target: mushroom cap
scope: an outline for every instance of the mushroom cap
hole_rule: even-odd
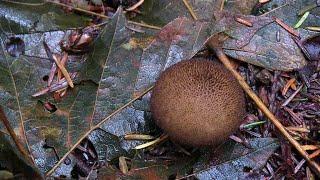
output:
[[[238,82],[224,66],[219,63],[200,58],[192,58],[194,59],[182,61],[170,67],[162,73],[156,83],[151,96],[151,103],[150,107],[152,115],[157,125],[163,129],[169,136],[172,140],[181,144],[195,146],[206,146],[217,145],[225,141],[239,126],[245,114],[245,100],[243,91]]]

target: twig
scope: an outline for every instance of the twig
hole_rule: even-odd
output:
[[[297,132],[306,133],[310,133],[310,130],[306,129],[307,128],[295,127],[286,127],[287,130],[289,130]]]
[[[64,7],[68,8],[81,12],[92,15],[107,19],[110,19],[110,17],[106,16],[107,15],[99,14],[94,12],[79,8],[64,4],[64,3],[57,2],[49,0],[45,1],[47,2]],[[161,27],[150,25],[143,23],[136,22],[132,21],[128,21],[128,23],[141,26],[142,27],[153,29],[160,30],[161,28]]]
[[[118,113],[130,105],[134,102],[139,99],[153,89],[154,86],[151,86],[139,95],[134,97],[133,99],[115,111],[101,121],[101,122],[94,126],[81,137],[69,150],[57,163],[51,170],[46,173],[46,176],[50,176],[60,165],[60,164],[64,162],[64,161],[67,157],[82,141],[84,139],[92,132],[97,129],[99,129],[101,125]]]
[[[280,106],[283,107],[290,103],[295,96],[296,96],[299,91],[300,93],[301,88],[302,90],[303,85],[301,85],[287,100]]]
[[[27,160],[31,163],[33,164],[33,162],[29,155],[19,140],[13,129],[10,124],[10,123],[5,114],[1,105],[0,106],[0,118],[6,128],[6,129],[12,138],[17,148],[26,160]]]
[[[268,3],[270,0],[259,0],[259,3],[262,4]]]
[[[119,159],[119,167],[120,171],[124,174],[127,174],[129,170],[128,171],[128,166],[126,160],[124,156],[120,156]]]
[[[143,27],[152,29],[161,30],[161,27],[156,26],[143,23],[141,23],[133,21],[128,21],[128,23],[135,25],[137,25]]]
[[[308,150],[316,150],[320,149],[320,146],[318,145],[303,145],[302,148],[307,151]]]
[[[65,51],[62,56],[63,57],[58,58],[60,59],[61,66],[62,65],[64,68],[68,59],[68,55]],[[62,74],[63,75],[60,69],[57,73],[58,79],[59,80],[63,79],[62,78]]]
[[[152,146],[156,145],[168,139],[170,137],[167,135],[163,135],[158,138],[152,141],[139,145],[134,148],[135,149],[137,150],[146,148]]]
[[[312,154],[311,153],[309,157],[312,159],[320,155],[320,149],[318,149],[318,150],[314,152]],[[319,175],[318,174],[318,176],[319,176]]]
[[[297,165],[294,170],[294,174],[295,174],[300,170],[303,165],[304,163],[305,165],[305,159],[302,159]]]
[[[235,20],[236,21],[241,24],[245,25],[249,27],[252,27],[253,25],[250,21],[243,19],[239,17],[236,17]]]
[[[320,31],[320,27],[314,26],[307,26],[309,27],[305,27],[305,29],[313,31],[315,31],[319,32]]]
[[[52,54],[52,53],[49,47],[45,41],[43,41],[43,43],[46,53],[49,58],[50,59],[54,61],[66,79],[70,87],[73,88],[74,86],[74,85],[70,76],[65,67],[61,64],[56,55]]]
[[[191,5],[189,4],[187,0],[183,0],[183,2],[186,7],[193,18],[195,20],[197,20],[197,17],[193,10]]]
[[[233,67],[230,61],[221,48],[217,48],[214,44],[212,45],[208,44],[208,45],[215,50],[217,56],[220,60],[225,66],[233,75],[236,78],[243,89],[252,100],[256,103],[259,108],[266,116],[277,128],[281,133],[296,149],[303,157],[318,176],[320,176],[320,167],[315,161],[311,160],[307,152],[303,150],[303,149],[299,143],[287,132],[285,128],[281,123],[272,113],[261,100],[253,91],[243,78]]]
[[[218,10],[222,11],[224,9],[225,1],[226,0],[221,0],[220,9]]]
[[[55,62],[59,68],[62,74],[63,74],[67,81],[70,87],[73,88],[74,86],[74,85],[70,76],[66,69],[61,63],[56,56],[57,55],[53,55],[53,58]]]
[[[126,11],[133,11],[134,10],[138,7],[143,4],[144,0],[141,0],[132,6],[126,9]]]
[[[154,137],[150,135],[138,134],[128,134],[124,136],[124,139],[127,140],[151,140],[155,139]]]
[[[57,70],[56,62],[55,64],[53,61],[52,66],[50,72],[48,78],[49,76],[48,81],[48,86],[47,84],[48,87],[51,86],[52,83],[56,72]]]
[[[274,17],[275,22],[278,24],[288,32],[293,35],[297,37],[298,37],[300,36],[298,32],[293,29],[293,28],[286,24],[281,20],[278,18]]]

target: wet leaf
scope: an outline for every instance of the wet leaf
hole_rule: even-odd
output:
[[[231,1],[225,1],[225,4],[223,10],[227,10],[231,12],[237,13],[245,15],[247,15],[251,14],[253,9],[257,3],[257,1],[255,0],[235,0]]]
[[[119,137],[115,135],[105,131],[101,129],[97,129],[90,134],[89,137],[93,143],[97,151],[99,160],[101,161],[105,161],[110,162],[116,159],[121,156],[125,156],[127,153],[121,146]]]
[[[55,52],[59,52],[58,43],[65,33],[57,31],[45,33],[37,33],[30,35],[18,35],[27,43],[26,54],[36,57],[22,56],[15,58],[9,56],[2,45],[0,63],[1,70],[0,91],[4,95],[0,103],[6,106],[5,111],[14,128],[17,129],[18,135],[25,143],[34,157],[39,168],[44,172],[49,170],[57,160],[57,154],[60,158],[83,135],[95,125],[132,99],[134,89],[141,61],[148,63],[148,56],[154,56],[153,61],[159,57],[161,63],[173,64],[184,58],[190,58],[202,47],[209,34],[207,23],[194,22],[184,18],[177,19],[178,26],[172,24],[158,35],[151,46],[143,50],[138,46],[127,49],[125,45],[132,40],[134,32],[125,27],[127,21],[120,10],[111,21],[106,25],[95,42],[93,49],[86,59],[83,65],[70,62],[67,67],[70,72],[79,71],[75,89],[67,91],[67,95],[60,103],[49,96],[34,98],[31,95],[45,87],[47,83],[42,79],[50,73],[51,63],[46,57],[43,47],[39,46],[44,39]],[[55,111],[51,113],[44,108],[42,102],[46,102],[55,107]],[[108,129],[113,133],[118,135],[125,131],[114,132],[116,126],[125,129],[118,123]],[[131,116],[132,112],[144,115],[142,111],[130,110],[125,117]],[[130,142],[123,146],[128,149],[137,143]],[[139,123],[133,126],[136,132],[142,128]],[[146,87],[151,84],[145,84],[141,88]],[[53,148],[42,148],[48,145]],[[152,75],[153,80],[157,77]],[[105,125],[106,129],[110,126]]]
[[[84,18],[75,14],[65,14],[61,8],[48,3],[45,3],[41,0],[29,0],[27,1],[22,1],[20,2],[33,4],[35,5],[24,5],[2,1],[0,3],[0,18],[1,30],[10,33],[29,33],[32,31],[37,31],[62,30],[68,28],[75,27],[79,27],[84,26],[86,22]]]
[[[119,75],[124,82],[124,87],[132,79],[133,84],[135,75],[129,74],[125,74],[132,67],[133,57],[127,53],[129,60],[121,59],[123,63],[129,63],[128,68],[121,66],[122,71],[114,69],[118,64],[118,60],[112,54],[105,51],[106,48],[112,51],[111,47],[116,48],[127,40],[129,32],[125,27],[125,19],[121,12],[114,18],[106,28],[104,32],[108,29],[109,33],[103,34],[97,43],[100,53],[95,51],[96,56],[92,55],[93,59],[89,59],[85,65],[82,72],[91,75],[86,71],[88,66],[92,65],[95,80],[99,78],[96,82],[90,81],[85,81],[77,86],[73,91],[68,91],[65,99],[61,102],[56,102],[49,97],[49,102],[53,104],[57,109],[54,113],[50,113],[44,109],[42,105],[38,100],[47,99],[48,97],[32,98],[31,95],[46,86],[46,82],[42,78],[50,73],[51,63],[48,59],[25,57],[14,58],[9,56],[4,49],[3,40],[2,38],[2,48],[0,54],[0,88],[0,92],[3,98],[0,101],[1,105],[5,106],[5,111],[12,125],[17,131],[18,136],[25,142],[30,151],[36,160],[37,164],[42,171],[46,171],[57,161],[56,156],[52,149],[42,149],[46,139],[54,148],[61,157],[79,138],[83,134],[94,124],[92,120],[94,109],[97,110],[95,103],[95,99],[98,89],[98,83],[104,78],[108,76],[112,83],[122,83],[114,76]],[[123,90],[121,85],[121,91],[116,90],[115,93],[126,93],[124,101],[122,96],[115,100],[120,102],[128,101],[131,97],[128,91]],[[111,112],[118,107],[111,98],[107,98],[108,110],[106,114]],[[108,74],[100,80],[104,68],[110,68],[115,73]],[[95,116],[99,121],[106,116],[99,114],[102,116]],[[90,77],[81,76],[89,80]],[[39,40],[35,43],[42,43]],[[125,34],[116,34],[121,32]],[[119,50],[118,53],[124,53]],[[129,78],[126,81],[125,76]],[[39,37],[43,36],[39,33]],[[108,61],[112,58],[113,61]],[[113,37],[119,38],[117,40]],[[133,74],[138,71],[134,71]]]
[[[240,144],[236,144],[233,142],[227,142],[214,151],[210,158],[206,156],[202,157],[203,161],[200,161],[195,167],[195,176],[199,179],[234,179],[235,176],[240,179],[257,178],[256,176],[261,168],[266,164],[266,162],[271,155],[279,146],[276,140],[271,138],[261,138],[257,139],[252,139],[248,141],[253,149],[249,149]],[[211,158],[210,162],[206,161]],[[206,164],[206,162],[210,164]]]
[[[143,111],[138,109],[131,106],[129,106],[111,118],[105,123],[100,127],[105,130],[107,132],[117,136],[121,139],[120,143],[121,147],[122,148],[127,151],[131,150],[131,149],[140,144],[145,143],[142,141],[124,140],[123,137],[127,134],[137,133],[142,134],[149,134],[154,131],[156,127],[152,119],[151,118],[149,113]]]
[[[79,73],[80,84],[76,85],[76,87],[61,103],[55,104],[58,109],[50,119],[60,116],[61,121],[54,125],[60,132],[57,136],[54,147],[58,150],[59,155],[63,155],[70,147],[78,141],[80,137],[88,131],[95,125],[126,103],[132,98],[133,86],[137,72],[137,64],[139,64],[139,57],[142,52],[140,49],[128,50],[121,46],[128,42],[132,36],[133,32],[125,27],[126,22],[125,18],[120,10],[102,31],[99,36],[94,45],[93,50],[88,56]]]
[[[141,10],[143,15],[137,15],[134,20],[137,21],[142,21],[151,24],[162,26],[170,22],[179,17],[185,17],[191,19],[193,18],[185,5],[182,1],[174,0],[176,1],[168,0],[164,0],[160,1],[156,0],[146,0],[143,4]],[[213,16],[213,11],[219,11],[223,0],[207,1],[209,0],[191,0],[193,1],[188,1],[196,16],[199,19],[211,20]],[[226,1],[223,9],[228,10],[234,12],[245,14],[249,14],[257,1],[255,0],[235,0],[233,1]]]
[[[142,133],[149,134],[154,128],[152,122],[148,117],[147,109],[148,103],[144,100],[148,99],[148,95],[144,96],[141,102],[137,101],[134,105],[122,109],[137,93],[141,93],[151,86],[162,71],[173,64],[185,59],[193,57],[203,46],[212,32],[212,22],[198,21],[193,21],[186,18],[178,18],[163,28],[157,36],[145,38],[142,34],[137,35],[127,27],[127,22],[121,11],[118,11],[114,17],[107,24],[93,44],[93,48],[87,57],[83,56],[81,60],[70,62],[67,66],[68,72],[78,72],[75,89],[68,89],[67,94],[61,101],[55,101],[50,95],[32,99],[31,95],[46,86],[45,77],[49,74],[52,63],[49,61],[41,44],[44,39],[55,53],[60,51],[58,43],[65,34],[65,31],[57,31],[16,35],[26,42],[26,56],[12,57],[4,49],[5,38],[2,39],[2,48],[0,54],[0,94],[3,95],[0,104],[6,105],[5,111],[21,139],[25,142],[41,171],[46,172],[87,132],[103,120],[108,119],[99,130],[96,130],[88,136],[95,146],[99,160],[111,161],[121,156],[131,155],[130,149],[141,142],[124,141],[121,137],[128,133]],[[219,21],[219,26],[214,33],[223,31],[231,37],[226,44],[225,50],[229,51],[240,48],[257,45],[261,37],[260,30],[272,23],[272,18],[257,18],[248,16],[254,23],[252,29],[230,20]],[[70,174],[75,164],[74,160],[67,159],[57,170],[55,175]],[[194,6],[196,12],[206,11],[200,7]],[[211,7],[203,2],[202,6],[209,11]],[[44,108],[42,101],[50,105]],[[55,107],[53,112],[48,112],[51,107]],[[250,45],[252,38],[256,44]],[[150,177],[155,174],[151,169],[151,173]],[[244,33],[244,38],[238,35]],[[252,54],[257,55],[258,50]],[[0,37],[5,37],[3,32]],[[153,39],[149,45],[149,39]],[[260,36],[255,40],[257,34]],[[234,23],[230,25],[226,22]]]
[[[295,0],[291,1],[281,0],[274,0],[267,3],[255,10],[255,11],[266,12],[265,16],[281,18],[280,19],[290,26],[293,27],[298,21],[305,12],[310,11],[310,13],[308,17],[303,23],[298,30],[303,31],[303,28],[310,26],[315,26],[319,25],[320,19],[319,17],[320,13],[319,8],[320,8],[317,4],[317,0]]]
[[[301,68],[307,64],[303,54],[292,38],[290,33],[274,22],[272,18],[266,17],[261,17],[237,15],[232,14],[228,12],[221,13],[215,13],[216,23],[213,34],[222,32],[230,38],[224,40],[223,47],[225,53],[233,58],[269,69],[276,70],[288,71]],[[245,20],[251,22],[253,26],[249,27],[236,21],[235,18],[240,18]],[[279,40],[277,33],[281,34]]]
[[[141,92],[146,89],[150,87],[156,80],[161,72],[168,67],[182,60],[189,59],[195,55],[204,45],[206,41],[210,35],[210,24],[207,22],[193,21],[186,18],[177,18],[172,22],[167,25],[160,31],[156,37],[146,49],[145,48],[141,57],[141,64],[137,80],[135,89],[136,93]]]
[[[142,21],[147,23],[156,25],[163,26],[170,22],[179,17],[186,17],[192,19],[192,17],[190,13],[182,1],[162,0],[164,1],[150,0],[146,0],[142,6],[142,10],[143,14],[135,17],[134,21]],[[196,1],[188,1],[192,7],[195,13],[199,19],[211,19],[215,7],[218,7],[218,1],[194,0]]]

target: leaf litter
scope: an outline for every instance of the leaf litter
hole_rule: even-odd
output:
[[[127,28],[125,18],[119,10],[92,42],[93,46],[83,54],[76,54],[65,64],[69,72],[78,72],[74,78],[75,88],[66,90],[66,95],[58,99],[50,94],[67,87],[67,84],[57,89],[52,88],[36,99],[30,96],[48,85],[44,78],[52,72],[52,63],[48,59],[43,48],[30,47],[29,41],[25,39],[26,53],[15,58],[8,55],[4,49],[7,35],[1,34],[2,40],[1,69],[4,69],[0,83],[0,91],[4,98],[0,101],[2,105],[6,105],[5,110],[19,137],[27,139],[27,146],[35,159],[36,164],[43,173],[51,169],[59,158],[64,157],[63,162],[53,175],[63,177],[79,177],[83,176],[98,177],[123,177],[125,173],[118,170],[119,157],[128,157],[121,160],[123,166],[128,166],[129,178],[139,174],[143,177],[159,177],[159,170],[145,164],[146,171],[140,173],[132,163],[137,156],[132,150],[142,141],[129,142],[122,137],[129,133],[137,133],[158,137],[163,133],[153,124],[148,112],[149,93],[138,99],[154,82],[160,73],[167,67],[182,60],[197,56],[211,57],[210,53],[204,46],[210,36],[223,33],[229,37],[224,43],[225,54],[249,63],[238,63],[238,69],[250,85],[289,130],[305,147],[317,144],[319,111],[318,101],[318,78],[317,39],[301,41],[302,46],[297,45],[288,31],[273,21],[275,16],[289,26],[294,26],[302,16],[291,16],[292,12],[296,13],[306,6],[312,6],[317,2],[309,0],[305,5],[295,1],[284,4],[262,16],[248,16],[216,11],[215,16],[225,14],[224,18],[217,18],[215,23],[203,20],[193,21],[186,18],[175,19],[178,15],[172,15],[171,20],[161,22],[165,24],[172,21],[156,35],[152,33],[145,36]],[[310,170],[295,152],[280,137],[281,151],[274,152],[279,145],[257,147],[258,151],[247,155],[251,157],[263,157],[249,165],[242,164],[251,161],[242,157],[240,152],[234,154],[241,164],[240,169],[232,168],[235,172],[234,176],[243,177],[300,177],[312,175]],[[220,167],[234,164],[238,160],[231,159],[230,164],[219,163],[206,169],[197,155],[211,151],[185,148],[166,142],[138,153],[142,160],[151,159],[170,168],[171,172],[166,173],[166,177],[184,177],[190,175],[205,179],[209,177],[229,177],[218,171]],[[278,133],[262,113],[249,102],[247,108],[249,113],[254,114],[256,121],[267,122],[254,124],[250,130],[246,130],[235,136],[240,138],[243,145],[237,144],[237,148],[224,146],[225,150],[217,156],[243,148],[244,142],[263,141],[252,137],[279,137]],[[318,21],[316,7],[309,9],[310,13],[300,26],[298,32],[302,38],[309,37],[315,33],[301,28],[312,26]],[[59,44],[66,32],[61,32],[61,38],[46,39],[55,53],[62,53]],[[154,36],[149,45],[140,47],[129,45],[134,38],[145,39]],[[300,48],[305,47],[313,61],[307,63]],[[265,3],[254,7],[263,12],[270,3]],[[270,52],[264,51],[265,44],[279,51]],[[197,14],[201,14],[198,6],[192,2],[193,8]],[[17,35],[21,37],[32,37],[38,33]],[[313,157],[317,157],[317,149],[310,150]],[[181,161],[178,168],[172,168],[172,164]],[[44,109],[56,107],[54,113]],[[190,16],[189,11],[181,9],[186,16]],[[288,62],[288,54],[295,54]],[[223,7],[233,7],[227,2]],[[293,80],[295,78],[295,84],[298,89],[294,89]],[[262,79],[256,75],[265,74]],[[301,86],[308,81],[309,86]],[[30,50],[36,53],[27,55]],[[41,44],[40,38],[35,44]],[[249,14],[246,9],[242,14]],[[290,8],[296,9],[288,13]],[[38,35],[45,34],[51,32],[43,32]],[[96,172],[102,167],[100,174]],[[112,174],[103,175],[107,171]],[[69,156],[62,156],[67,152]],[[293,60],[293,64],[287,63]],[[296,70],[304,66],[302,70]],[[133,16],[139,17],[138,13]],[[99,125],[99,129],[94,130]]]

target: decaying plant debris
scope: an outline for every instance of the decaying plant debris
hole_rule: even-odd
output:
[[[126,1],[57,1],[21,2],[2,0],[0,4],[0,36],[1,40],[0,63],[0,104],[3,109],[0,116],[6,128],[1,125],[1,145],[8,147],[8,141],[18,145],[16,149],[9,151],[12,147],[0,150],[11,155],[7,157],[0,153],[0,176],[18,177],[48,176],[74,178],[86,177],[90,179],[140,178],[145,179],[182,179],[187,178],[210,179],[235,178],[305,178],[310,179],[319,177],[320,137],[320,78],[319,74],[320,50],[319,32],[320,16],[319,2],[315,0],[269,1],[190,1],[186,0],[176,1],[165,0],[161,3],[157,1],[130,0]],[[222,61],[239,82],[246,92],[246,115],[237,133],[231,136],[228,141],[215,148],[190,148],[170,141],[167,135],[153,123],[149,109],[149,101],[154,82],[165,69],[178,62],[193,57],[200,57],[217,61]],[[8,158],[21,163],[21,168],[17,168]],[[39,170],[44,176],[39,176]]]

